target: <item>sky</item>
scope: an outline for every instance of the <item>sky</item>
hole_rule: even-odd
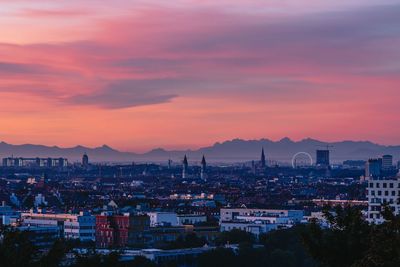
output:
[[[400,144],[400,0],[218,0],[172,0],[166,1],[144,0],[56,0],[0,0],[0,140],[15,144],[30,143],[68,147],[77,145],[98,146],[105,144],[121,150],[141,152],[158,147],[170,149],[197,148],[233,138],[254,139],[266,138],[277,140],[287,136],[295,140],[309,137],[327,141],[352,140],[369,140],[383,144]]]

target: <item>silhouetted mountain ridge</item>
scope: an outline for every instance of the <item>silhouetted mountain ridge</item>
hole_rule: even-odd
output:
[[[325,142],[310,138],[306,138],[299,141],[294,141],[287,137],[285,137],[277,141],[273,141],[265,138],[258,140],[251,140],[235,139],[218,142],[210,146],[194,150],[168,150],[161,148],[156,148],[146,153],[141,154],[130,152],[122,152],[105,145],[99,147],[91,148],[79,145],[71,148],[63,148],[56,146],[49,146],[28,144],[16,145],[0,142],[0,157],[66,157],[72,162],[81,160],[82,155],[86,152],[89,156],[91,161],[103,162],[108,161],[112,162],[151,161],[158,162],[162,161],[166,162],[169,158],[175,161],[180,161],[186,153],[190,162],[200,162],[202,155],[206,156],[207,161],[229,162],[255,160],[259,159],[262,147],[265,149],[267,160],[282,161],[290,161],[293,155],[298,152],[308,152],[314,159],[316,149],[326,149],[328,145],[331,152],[331,158],[333,162],[339,162],[348,159],[366,159],[375,157],[379,157],[385,154],[392,154],[396,160],[400,158],[400,146],[387,146],[378,144],[368,141],[352,141],[348,140],[337,142]]]

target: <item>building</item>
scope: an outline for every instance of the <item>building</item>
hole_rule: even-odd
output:
[[[167,226],[177,226],[179,225],[178,218],[177,214],[174,212],[148,212],[147,214],[150,218],[150,227]]]
[[[368,177],[380,177],[381,175],[382,163],[382,159],[370,159],[366,162],[365,171],[365,176]]]
[[[21,157],[17,158],[11,157],[7,157],[9,158],[3,158],[2,162],[4,167],[41,167],[56,168],[60,168],[67,167],[68,165],[68,159],[64,158],[32,158],[23,158]]]
[[[266,166],[266,159],[264,151],[264,148],[262,148],[261,159],[261,168],[265,168]]]
[[[82,157],[82,165],[85,169],[86,168],[89,166],[89,158],[87,154],[85,153]]]
[[[111,212],[103,212],[102,214],[96,216],[96,246],[101,248],[124,247],[129,244],[136,244],[144,242],[146,232],[149,230],[150,224],[150,220],[149,216],[141,214],[133,214],[129,213],[119,214],[115,214]]]
[[[187,178],[188,166],[188,162],[187,157],[185,154],[184,159],[182,163],[183,164],[182,168],[183,166],[182,173],[182,178],[185,179]]]
[[[5,202],[4,201],[0,207],[0,226],[7,225],[11,225],[16,223],[20,218],[20,213],[15,211],[9,206],[5,204]]]
[[[385,222],[381,214],[382,208],[382,204],[387,203],[392,210],[396,214],[400,214],[400,206],[399,202],[400,190],[400,179],[398,176],[397,178],[387,179],[371,179],[368,183],[367,191],[368,205],[368,216],[367,220],[372,223],[380,223]]]
[[[382,170],[389,170],[393,169],[393,156],[391,155],[384,155],[382,158]]]
[[[204,154],[201,162],[201,172],[200,176],[201,180],[206,181],[206,169],[207,165],[206,160]]]
[[[330,166],[330,151],[328,150],[317,150],[316,153],[316,165],[322,167],[326,167]]]
[[[282,210],[260,209],[234,208],[223,208],[220,212],[220,227],[221,231],[230,231],[234,229],[238,229],[252,233],[256,235],[262,234],[274,229],[289,227],[301,222],[303,219],[304,211],[300,210]]]
[[[96,247],[102,248],[121,247],[125,247],[128,243],[129,219],[129,214],[119,215],[111,214],[113,213],[104,212],[100,215],[96,215]]]
[[[82,212],[78,215],[74,216],[70,218],[64,222],[64,238],[69,239],[78,239],[82,242],[95,242],[95,226],[96,218],[87,212]]]
[[[95,217],[87,212],[81,212],[78,214],[61,214],[39,213],[31,212],[21,214],[21,218],[22,226],[31,227],[57,227],[60,236],[69,239],[75,239],[79,240],[83,242],[95,241]]]
[[[43,248],[49,248],[53,245],[55,241],[59,240],[61,237],[59,229],[59,227],[55,226],[21,226],[16,228],[18,229],[17,230],[24,232],[28,232],[29,233],[28,237],[29,239],[35,247],[42,249]]]
[[[207,222],[207,216],[204,214],[181,214],[177,216],[178,221],[178,225],[195,225]]]

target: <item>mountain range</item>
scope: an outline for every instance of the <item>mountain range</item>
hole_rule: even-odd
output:
[[[33,145],[33,144],[14,145],[3,142],[0,143],[0,157],[63,157],[68,158],[70,162],[80,161],[84,153],[87,153],[92,162],[130,162],[134,161],[143,162],[166,162],[169,158],[176,162],[181,160],[186,153],[190,162],[199,162],[204,154],[209,162],[238,162],[242,161],[259,160],[261,153],[261,149],[264,148],[268,160],[282,162],[289,162],[295,153],[300,152],[307,152],[315,159],[316,149],[325,149],[329,146],[332,162],[340,162],[347,159],[360,160],[365,160],[369,158],[379,157],[385,154],[389,154],[393,155],[395,160],[400,159],[400,146],[387,146],[378,144],[368,141],[353,141],[325,142],[309,138],[298,141],[294,141],[286,137],[278,141],[273,141],[268,139],[250,140],[235,139],[227,141],[214,143],[214,145],[194,150],[167,150],[158,148],[142,154],[131,152],[122,152],[105,145],[100,147],[92,148],[81,146],[77,146],[69,148],[63,148],[56,146]]]

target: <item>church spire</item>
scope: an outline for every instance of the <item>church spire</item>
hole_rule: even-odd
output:
[[[261,159],[261,167],[264,168],[266,167],[266,159],[264,151],[264,148],[262,148]]]

